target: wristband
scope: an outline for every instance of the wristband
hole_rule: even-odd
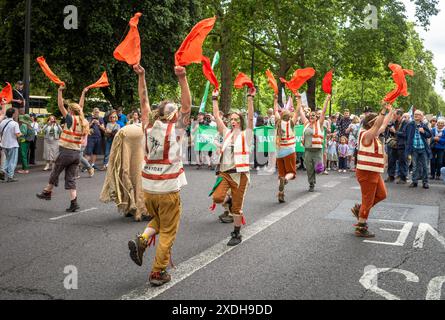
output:
[[[218,96],[212,96],[212,100],[215,101],[219,100],[218,99]]]
[[[246,96],[254,98],[254,95],[249,94]]]

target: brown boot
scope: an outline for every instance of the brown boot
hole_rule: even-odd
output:
[[[134,263],[135,262],[138,266],[142,266],[143,260],[143,256],[145,251],[148,246],[148,241],[139,234],[138,233],[135,240],[132,240],[128,242],[128,246],[130,251],[130,257]]]
[[[285,199],[284,196],[285,196],[284,192],[279,192],[278,195],[278,199],[279,203],[285,203]]]
[[[162,286],[162,285],[171,281],[171,277],[169,273],[165,270],[158,272],[151,272],[149,279],[149,282],[154,286]]]
[[[367,223],[358,223],[356,227],[355,234],[357,237],[370,238],[374,238],[375,236],[376,235],[370,232],[369,232]]]

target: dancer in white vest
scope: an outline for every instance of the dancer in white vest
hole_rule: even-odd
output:
[[[136,65],[132,68],[138,74],[139,80],[138,88],[142,115],[142,125],[145,135],[145,159],[142,173],[143,187],[147,212],[153,217],[142,235],[137,235],[136,239],[128,242],[130,257],[137,265],[141,266],[146,248],[155,243],[156,235],[159,235],[159,242],[149,279],[150,283],[155,286],[160,286],[170,281],[171,277],[166,270],[171,259],[171,249],[174,243],[179,225],[182,208],[180,193],[181,188],[187,184],[182,161],[182,140],[186,134],[186,129],[190,122],[191,102],[191,97],[184,67],[175,67],[175,72],[181,88],[181,109],[174,103],[170,101],[161,102],[157,110],[151,112],[147,91],[145,76],[145,71],[140,65]]]
[[[321,115],[319,117],[315,110],[311,110],[308,120],[303,109],[299,105],[299,111],[304,127],[302,143],[305,148],[305,154],[304,163],[307,173],[309,185],[309,192],[314,192],[316,181],[316,170],[320,171],[324,171],[323,164],[323,151],[324,127],[325,115],[327,107],[331,98],[330,94],[326,98]]]
[[[279,187],[278,200],[281,204],[285,202],[285,195],[284,190],[289,181],[296,179],[296,144],[295,129],[294,129],[299,117],[298,112],[294,112],[292,116],[289,110],[283,110],[279,114],[278,96],[274,96],[274,104],[276,133],[277,155],[277,161],[279,176]],[[301,97],[298,93],[297,97],[298,111],[301,107]]]
[[[233,216],[234,220],[234,232],[231,233],[231,238],[227,245],[230,246],[235,246],[242,242],[242,237],[240,233],[241,227],[245,222],[242,209],[246,191],[250,180],[250,163],[249,159],[250,149],[253,139],[253,127],[254,105],[253,100],[256,93],[256,88],[249,89],[248,98],[247,127],[245,121],[243,115],[238,113],[231,113],[229,117],[231,129],[227,128],[220,116],[218,101],[219,91],[213,91],[213,113],[220,133],[224,138],[217,172],[223,180],[214,191],[213,196],[213,201],[218,204],[224,203],[229,189],[231,190],[231,197],[229,207],[230,212]]]
[[[60,86],[58,92],[58,106],[61,113],[65,120],[65,124],[59,140],[59,154],[56,160],[50,176],[49,182],[42,192],[36,195],[39,199],[46,200],[51,200],[53,188],[58,186],[59,176],[65,170],[65,189],[69,191],[71,203],[69,208],[66,209],[67,212],[74,212],[80,209],[77,199],[76,178],[78,175],[78,168],[80,161],[81,144],[83,137],[89,134],[89,122],[84,118],[83,107],[85,99],[86,88],[83,92],[79,104],[71,102],[66,109],[64,103],[63,94],[64,86]]]

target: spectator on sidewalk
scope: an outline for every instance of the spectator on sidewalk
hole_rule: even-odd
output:
[[[342,136],[347,136],[346,131],[349,127],[352,122],[351,118],[350,117],[350,111],[347,109],[345,109],[342,117],[339,117],[338,121],[337,122],[337,129],[338,137],[339,141]]]
[[[432,129],[431,148],[432,152],[431,169],[431,179],[440,180],[441,169],[444,165],[445,145],[445,133],[444,129],[445,125],[445,118],[441,118],[437,120],[437,125]]]
[[[0,138],[1,142],[0,145],[5,155],[5,163],[0,173],[0,179],[6,182],[15,182],[19,181],[14,178],[15,169],[17,164],[18,156],[19,145],[17,140],[21,135],[19,125],[14,119],[17,115],[17,109],[11,108],[6,111],[6,117],[0,124]]]
[[[32,118],[28,115],[19,115],[19,125],[21,133],[21,137],[19,139],[19,147],[21,163],[22,165],[22,169],[17,171],[17,173],[22,174],[29,174],[29,169],[28,156],[30,144],[35,138],[35,134],[34,130],[31,125],[32,125]]]
[[[118,107],[117,110],[117,119],[116,123],[122,128],[127,124],[128,120],[126,116],[121,112],[123,112],[123,108],[122,107]]]
[[[46,167],[42,170],[47,171],[53,169],[54,163],[57,158],[59,154],[59,141],[62,130],[61,126],[57,122],[55,116],[51,115],[42,130],[44,134],[44,145],[43,158],[46,162]]]
[[[414,120],[408,124],[406,130],[407,134],[406,155],[412,157],[413,167],[413,173],[412,182],[410,187],[415,189],[418,185],[418,180],[422,179],[424,189],[429,189],[428,180],[428,162],[432,155],[431,150],[427,141],[432,135],[428,125],[423,122],[424,118],[423,112],[417,109],[414,113]]]
[[[106,170],[108,165],[109,157],[111,150],[112,144],[115,136],[120,129],[121,128],[117,122],[118,118],[118,116],[116,112],[112,112],[109,117],[105,132],[106,142],[104,161],[104,165],[102,169],[102,171]]]
[[[127,123],[130,124],[136,124],[141,125],[142,122],[141,121],[139,112],[136,110],[134,110],[131,115],[131,120]]]
[[[97,155],[102,154],[102,134],[105,130],[104,118],[100,117],[100,111],[98,108],[94,108],[93,111],[92,116],[88,119],[90,127],[90,133],[87,139],[87,146],[84,152],[86,158],[90,163],[94,169],[98,169],[95,164],[97,159]]]
[[[35,114],[31,114],[32,123],[31,126],[34,131],[35,135],[34,140],[30,142],[29,151],[29,164],[31,165],[35,165],[35,153],[37,146],[37,137],[41,130],[40,129],[39,123],[37,122],[37,118]]]
[[[388,177],[384,182],[394,182],[397,175],[398,177],[397,184],[406,184],[408,174],[407,159],[405,155],[406,141],[406,128],[408,121],[403,120],[403,111],[399,109],[395,111],[393,118],[387,128],[387,137],[386,141],[388,154]],[[397,172],[397,167],[398,169],[398,175]]]

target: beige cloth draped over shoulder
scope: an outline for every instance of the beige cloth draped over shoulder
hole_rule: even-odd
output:
[[[116,203],[119,211],[126,215],[130,213],[134,214],[136,220],[140,221],[143,215],[147,215],[144,202],[144,196],[142,186],[142,180],[141,171],[143,166],[144,154],[144,136],[142,126],[134,124],[123,127],[115,136],[112,147],[106,176],[100,199],[103,202],[107,203],[112,201]]]

